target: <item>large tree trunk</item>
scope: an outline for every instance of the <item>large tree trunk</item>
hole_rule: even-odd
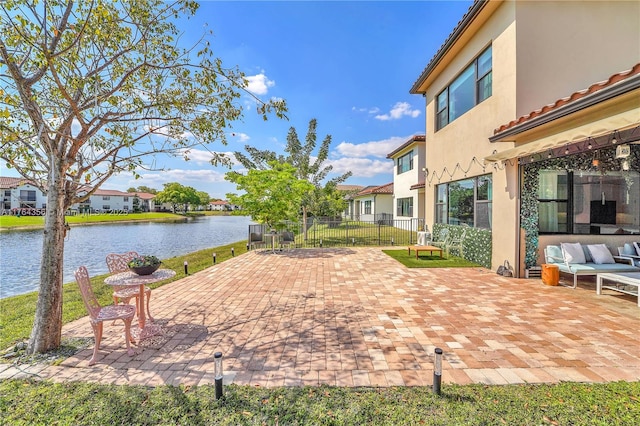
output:
[[[47,202],[41,264],[39,292],[34,322],[28,346],[27,352],[31,354],[45,352],[59,347],[61,342],[62,314],[63,255],[65,231],[65,182],[57,164],[53,164],[48,183]]]

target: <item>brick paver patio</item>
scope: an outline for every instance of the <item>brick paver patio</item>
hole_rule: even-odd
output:
[[[224,354],[225,384],[232,383],[265,386],[335,385],[342,386],[397,386],[432,385],[434,347],[444,349],[443,383],[477,383],[496,384],[570,381],[591,382],[640,380],[640,312],[634,298],[609,292],[597,297],[593,280],[575,289],[545,286],[538,280],[503,278],[484,268],[431,269],[407,269],[376,248],[346,248],[342,249],[301,249],[279,254],[257,251],[244,254],[153,291],[151,310],[158,324],[162,325],[166,334],[144,341],[134,357],[127,356],[122,337],[122,324],[106,325],[98,364],[88,367],[92,346],[56,366],[13,366],[0,363],[0,378],[35,376],[58,381],[97,381],[105,383],[155,385],[194,385],[214,383],[213,354],[218,351]],[[64,326],[64,337],[93,337],[87,317]]]

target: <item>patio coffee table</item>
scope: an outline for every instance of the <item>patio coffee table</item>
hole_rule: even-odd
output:
[[[419,253],[421,251],[427,251],[431,253],[429,254],[433,254],[433,252],[438,252],[441,259],[442,257],[442,248],[434,246],[428,245],[421,246],[415,245],[417,246],[409,246],[408,249],[409,255],[411,255],[411,251],[412,249],[416,251],[416,259],[418,259]]]
[[[640,272],[629,272],[625,273],[597,273],[597,294],[601,296],[602,289],[608,289],[622,293],[632,295],[638,297],[638,305],[640,308],[640,296],[638,290],[640,286]],[[612,285],[603,285],[604,280],[612,281],[616,283]]]

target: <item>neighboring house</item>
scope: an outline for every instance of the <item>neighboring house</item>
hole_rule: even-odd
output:
[[[604,242],[612,248],[639,236],[616,235],[622,232],[640,232],[640,151],[640,8],[640,2],[494,1],[475,1],[409,91],[424,96],[426,103],[426,150],[425,215],[427,223],[465,224],[492,230],[492,263],[494,269],[506,259],[517,266],[517,275],[524,276],[524,268],[540,263],[539,254],[547,244],[559,242]]]
[[[394,160],[394,198],[395,202],[394,219],[409,219],[424,218],[424,207],[425,145],[425,135],[416,135],[387,155],[387,158]]]
[[[354,215],[353,219],[363,221],[377,221],[379,220],[392,221],[393,217],[393,196],[394,186],[392,182],[381,186],[368,186],[357,193],[353,195]]]
[[[347,206],[343,214],[344,219],[345,218],[354,220],[357,214],[355,210],[355,202],[353,198],[355,194],[362,190],[365,187],[361,185],[354,185],[338,184],[336,187],[337,190],[346,195],[344,197],[347,202]]]
[[[224,200],[219,200],[215,201],[211,201],[209,204],[209,210],[214,211],[228,211],[232,210],[231,204],[228,201]]]
[[[156,211],[155,204],[153,210],[150,206],[155,195],[147,193],[129,193],[116,190],[98,189],[83,203],[72,205],[70,210],[78,212],[103,212],[116,211],[133,212],[137,197],[138,208],[140,212]],[[15,214],[17,209],[46,209],[46,195],[28,180],[23,178],[5,177],[0,177],[0,191],[2,195],[2,204],[0,209],[3,214]],[[79,196],[85,194],[90,188],[83,187],[78,192]],[[43,214],[41,211],[22,214]]]
[[[133,201],[134,197],[133,194],[116,190],[103,189],[99,188],[89,197],[89,205],[93,211],[103,212],[120,211],[133,212]]]
[[[133,202],[133,207],[135,211],[136,202],[138,205],[138,210],[141,212],[148,212],[155,211],[155,203],[153,203],[153,199],[155,198],[155,194],[142,192],[136,192],[130,194],[134,197]]]
[[[0,191],[2,195],[2,202],[1,209],[4,214],[8,214],[11,209],[23,209],[27,208],[36,209],[41,209],[46,208],[46,195],[30,181],[24,178],[6,177],[0,177]]]

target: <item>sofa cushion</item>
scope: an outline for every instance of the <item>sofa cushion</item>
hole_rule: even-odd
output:
[[[594,263],[599,264],[609,264],[616,263],[611,253],[605,244],[595,244],[593,245],[589,245],[587,246],[592,256]]]
[[[552,245],[548,245],[546,248],[546,263],[562,263],[563,261],[563,254],[560,246]]]
[[[568,263],[586,263],[586,259],[582,247],[580,243],[561,243],[561,247],[564,259]]]
[[[588,263],[590,264],[559,264],[560,271],[574,274],[587,275],[596,275],[597,273],[614,272],[636,272],[640,271],[640,268],[625,263],[603,264]]]

